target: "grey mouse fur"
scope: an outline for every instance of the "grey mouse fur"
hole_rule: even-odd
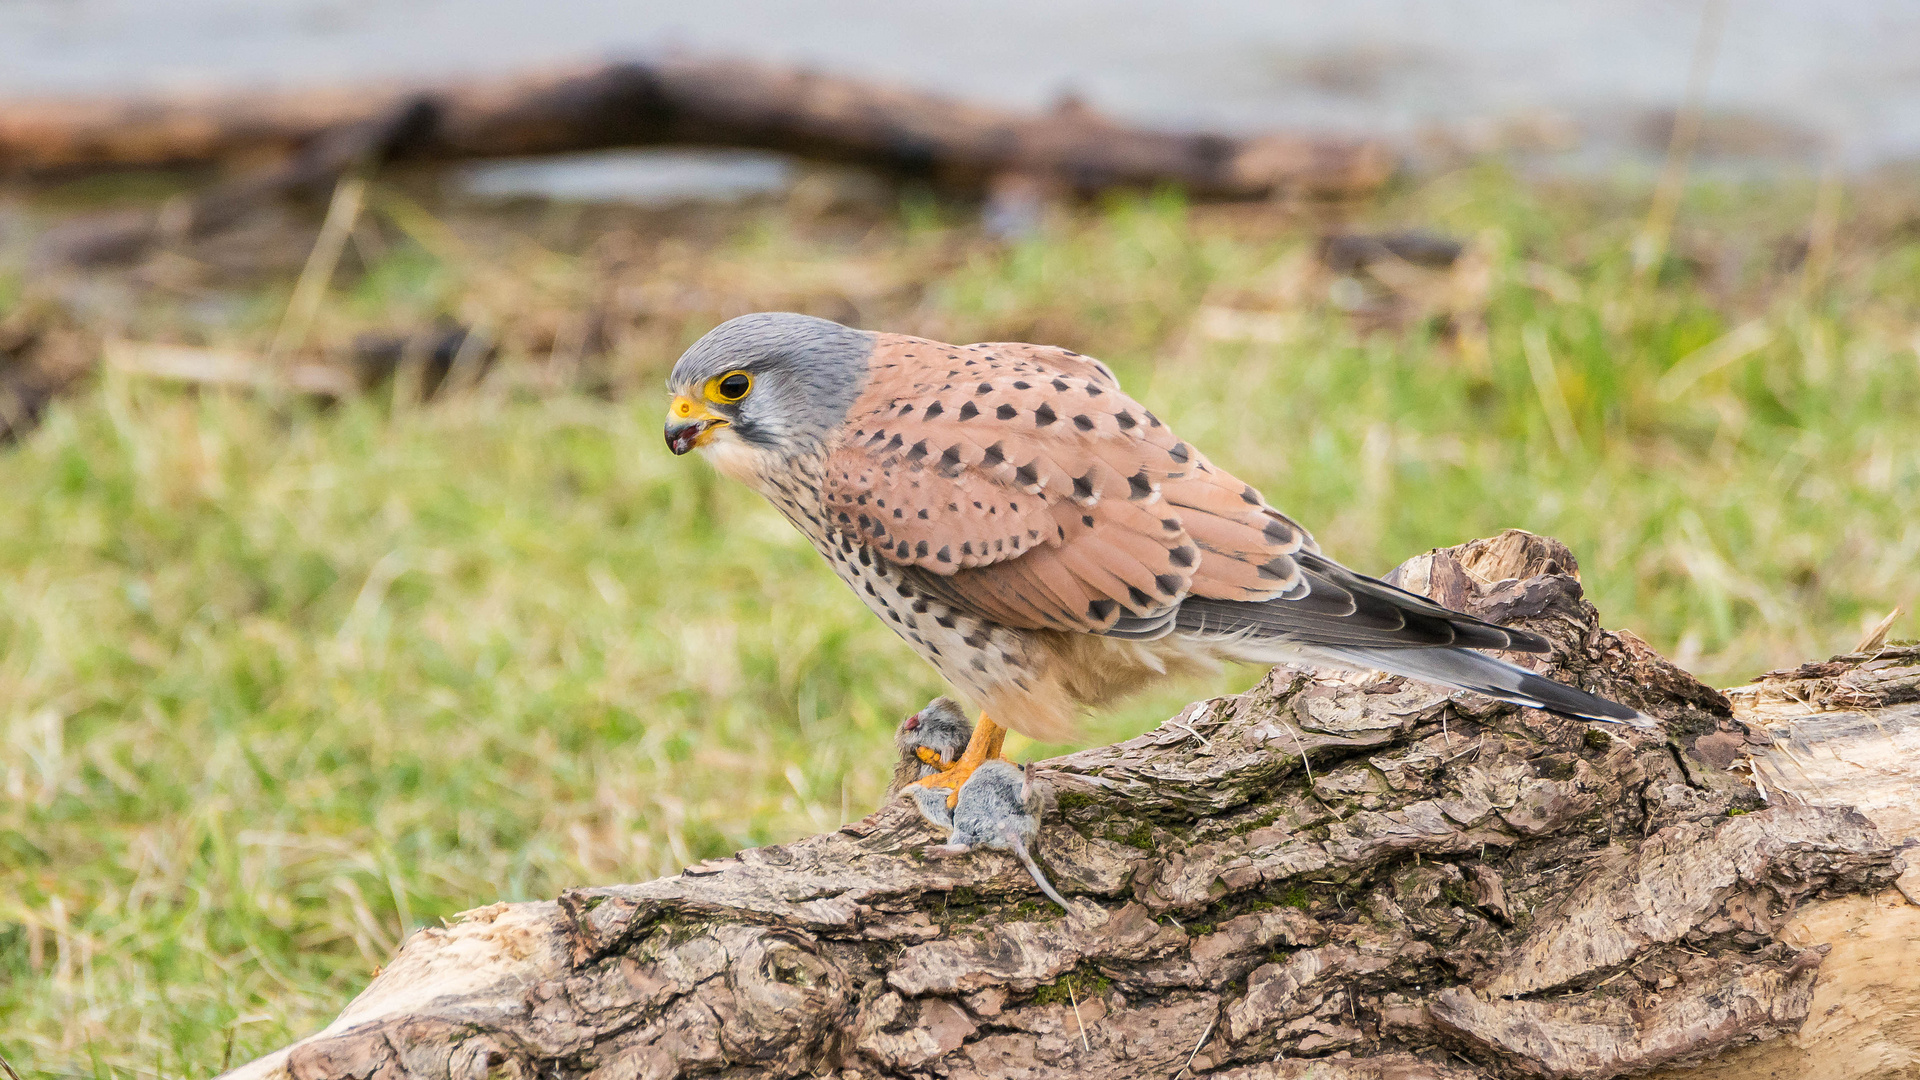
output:
[[[929,823],[952,830],[947,844],[927,848],[929,854],[940,856],[962,855],[979,846],[1011,852],[1021,861],[1043,893],[1065,910],[1068,904],[1047,879],[1031,855],[1038,838],[1043,800],[1030,763],[1023,768],[1001,759],[982,764],[960,789],[957,804],[949,811],[944,790],[913,788],[915,803]]]
[[[937,697],[918,712],[906,718],[896,731],[895,743],[900,755],[888,793],[889,801],[910,783],[935,773],[937,769],[923,760],[916,752],[922,748],[930,749],[944,763],[950,765],[959,758],[970,740],[974,725],[957,703],[948,697]]]

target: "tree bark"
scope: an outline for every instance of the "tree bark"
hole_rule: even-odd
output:
[[[1044,903],[1010,854],[924,859],[933,837],[913,810],[898,802],[836,832],[711,860],[647,884],[569,890],[554,902],[491,905],[446,928],[421,930],[329,1029],[235,1072],[248,1080],[333,1078],[1010,1077],[1451,1080],[1468,1077],[1608,1077],[1668,1068],[1668,1076],[1908,1077],[1920,1057],[1920,920],[1895,887],[1916,823],[1912,779],[1920,751],[1920,649],[1891,649],[1773,674],[1728,696],[1702,685],[1628,632],[1602,630],[1563,545],[1522,532],[1418,556],[1395,572],[1403,586],[1552,640],[1543,669],[1634,705],[1664,721],[1665,734],[1579,722],[1399,680],[1279,668],[1249,693],[1196,703],[1146,736],[1045,762],[1055,801],[1039,850],[1070,911]]]

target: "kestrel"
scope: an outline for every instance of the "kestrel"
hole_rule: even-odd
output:
[[[868,332],[792,313],[761,313],[728,320],[693,344],[671,370],[666,442],[676,455],[699,449],[714,466],[762,494],[807,537],[866,605],[983,712],[959,761],[919,784],[957,791],[977,766],[999,756],[1005,728],[1054,743],[1073,739],[1078,716],[1164,675],[1228,660],[1267,663],[1298,661],[1397,674],[1571,716],[1649,726],[1638,712],[1474,650],[1547,651],[1547,641],[1526,631],[1501,628],[1348,569],[1321,554],[1310,535],[1122,391],[1112,372],[1098,360],[1061,348],[1019,343],[948,344],[906,335]]]

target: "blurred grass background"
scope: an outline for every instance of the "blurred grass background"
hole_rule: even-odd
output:
[[[1484,166],[1415,182],[1339,224],[1434,229],[1467,241],[1451,269],[1388,262],[1340,273],[1316,254],[1324,218],[1287,206],[1190,208],[1174,197],[1131,197],[1052,215],[1037,235],[1007,243],[982,235],[960,211],[916,198],[864,217],[801,199],[675,222],[610,224],[562,207],[467,222],[380,187],[302,349],[321,350],[363,329],[451,318],[487,329],[503,356],[476,389],[420,403],[402,389],[330,405],[168,384],[106,370],[54,405],[39,430],[0,456],[0,1048],[30,1076],[185,1076],[247,1059],[324,1025],[411,930],[476,905],[670,873],[692,860],[834,827],[873,809],[884,788],[893,724],[942,688],[758,498],[660,446],[661,378],[680,348],[725,316],[780,307],[952,340],[1042,340],[1101,356],[1172,426],[1314,530],[1330,554],[1375,574],[1422,550],[1518,526],[1569,542],[1608,625],[1630,628],[1716,684],[1845,649],[1920,584],[1920,208],[1907,185],[1706,182],[1692,186],[1669,255],[1637,273],[1629,253],[1648,201],[1645,184],[1527,180]],[[76,317],[102,335],[265,352],[292,283],[214,289],[199,268],[159,262],[133,283],[89,287]],[[1167,687],[1090,725],[1089,744],[1142,731],[1194,696],[1244,687],[1257,671]],[[36,284],[17,268],[0,280],[0,309],[24,310]]]

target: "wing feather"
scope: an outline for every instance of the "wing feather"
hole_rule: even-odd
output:
[[[1161,498],[1165,486],[1184,477],[1192,452],[1153,414],[1124,394],[1100,362],[1063,350],[1011,343],[956,347],[914,338],[880,336],[867,389],[849,413],[846,436],[828,455],[823,486],[830,521],[891,561],[948,579],[951,591],[986,616],[1009,625],[1099,631],[1122,619],[1165,617],[1187,593],[1199,553]]]
[[[850,412],[844,439],[827,457],[824,489],[830,521],[891,561],[945,581],[937,589],[984,617],[1008,626],[1134,633],[1165,624],[1188,595],[1251,602],[1301,594],[1309,586],[1293,556],[1313,547],[1305,532],[1264,503],[1255,490],[1220,470],[1120,388],[1100,362],[1065,350],[1015,343],[952,346],[917,338],[883,335],[877,339],[868,387]]]

